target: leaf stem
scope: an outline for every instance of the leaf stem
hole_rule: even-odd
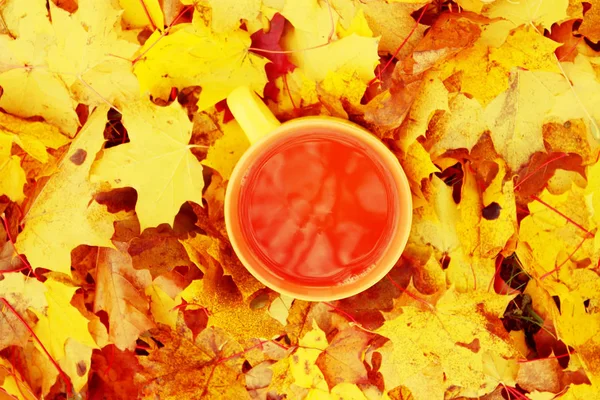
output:
[[[134,65],[145,55],[158,43],[161,39],[169,34],[170,30],[181,17],[190,9],[194,7],[193,5],[189,5],[181,10],[181,11],[175,18],[167,28],[163,31],[158,39],[153,43],[143,52],[133,60],[129,61]]]
[[[578,245],[567,257],[562,263],[552,270],[544,274],[540,277],[540,280],[542,280],[553,273],[559,271],[574,255],[582,246],[584,243],[588,238],[589,237],[584,237],[583,239]]]
[[[584,232],[585,232],[587,237],[593,237],[595,236],[581,225],[549,204],[542,200],[537,196],[533,195],[532,198],[547,207],[551,210],[555,212],[559,215],[566,219],[567,221],[568,222],[572,224]]]
[[[434,310],[434,306],[429,303],[423,299],[420,298],[411,293],[407,290],[403,288],[391,278],[388,273],[386,276],[394,286],[398,288],[401,292],[406,294],[410,297],[417,301],[422,303],[432,310]]]
[[[563,152],[560,156],[547,161],[539,166],[533,171],[529,173],[520,181],[515,185],[514,190],[517,191],[522,184],[538,172],[543,168],[549,164],[555,161],[559,160],[568,156],[568,154],[564,153]]]
[[[428,9],[430,4],[426,4],[411,30],[386,64],[379,72],[379,76],[372,79],[369,83],[370,86],[377,79],[381,80],[383,72],[386,70],[393,61],[412,35],[413,35],[417,28],[421,20]]]
[[[152,18],[152,17],[146,5],[144,0],[139,0],[143,8],[146,15],[152,26],[153,30],[157,30],[157,26]]]

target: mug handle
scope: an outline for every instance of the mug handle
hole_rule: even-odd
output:
[[[253,144],[266,135],[275,129],[281,124],[260,98],[249,87],[243,86],[233,90],[227,98],[227,103],[232,113],[251,143]]]

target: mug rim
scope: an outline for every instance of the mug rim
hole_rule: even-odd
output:
[[[225,224],[228,236],[235,253],[247,270],[264,285],[282,294],[298,299],[309,301],[331,301],[353,296],[369,288],[381,280],[396,264],[405,248],[410,233],[412,222],[412,196],[406,175],[396,156],[378,139],[362,127],[349,121],[338,118],[325,116],[303,117],[285,122],[253,144],[244,153],[234,168],[226,189],[224,207]],[[349,282],[330,286],[310,286],[294,283],[277,276],[273,273],[257,259],[244,239],[238,214],[238,202],[241,190],[241,181],[253,163],[271,143],[275,142],[289,134],[296,133],[304,128],[309,128],[324,127],[343,134],[348,134],[373,150],[391,175],[396,186],[398,201],[398,223],[385,251],[375,264],[365,272]]]

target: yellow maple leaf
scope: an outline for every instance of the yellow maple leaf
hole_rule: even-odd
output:
[[[34,279],[28,279],[23,274],[15,273],[3,275],[3,279],[0,283],[0,297],[4,298],[20,315],[25,317],[26,321],[30,320],[26,312],[29,308],[39,312],[45,312],[47,307],[47,302],[44,295],[46,288],[42,283]],[[13,345],[24,346],[29,337],[28,331],[23,323],[2,304],[0,307],[0,350]]]
[[[445,271],[446,280],[450,283],[455,285],[457,290],[461,292],[468,292],[481,286],[481,282],[489,282],[494,272],[493,260],[488,258],[482,258],[480,253],[481,241],[487,239],[481,237],[479,224],[481,220],[481,199],[472,173],[465,172],[461,202],[457,205],[453,198],[453,189],[436,176],[425,182],[422,186],[424,197],[414,209],[413,222],[409,243],[417,246],[429,246],[433,248],[437,260],[448,258],[449,262]]]
[[[569,81],[563,80],[562,86],[558,86],[562,92],[557,97],[553,108],[549,114],[559,117],[562,121],[566,121],[575,119],[582,118],[593,136],[596,140],[600,139],[600,85],[591,59],[582,54],[578,54],[573,62],[562,62],[561,64]],[[567,83],[571,83],[572,87]]]
[[[138,78],[143,93],[149,91],[156,97],[167,98],[173,86],[179,88],[196,85],[203,87],[198,100],[198,105],[201,111],[206,109],[227,97],[232,90],[240,86],[248,86],[255,91],[261,93],[267,80],[264,68],[269,60],[249,52],[251,41],[249,33],[240,29],[230,32],[218,34],[205,25],[201,17],[196,13],[192,24],[180,24],[175,26],[167,36],[162,37],[159,32],[155,32],[146,42],[140,51],[143,56],[134,66],[134,71]],[[175,58],[178,63],[172,63]]]
[[[26,180],[26,176],[24,171],[21,167],[21,158],[16,155],[11,155],[11,151],[13,140],[13,138],[0,132],[0,195],[5,195],[12,201],[19,202],[24,200],[25,196],[23,190]]]
[[[521,220],[519,234],[520,242],[526,242],[531,249],[534,262],[528,272],[534,276],[543,276],[561,265],[566,277],[571,267],[576,268],[568,263],[569,260],[577,261],[591,257],[593,263],[597,262],[598,255],[594,245],[593,237],[588,231],[593,227],[590,223],[590,212],[586,206],[584,190],[573,185],[570,191],[555,196],[545,189],[539,197],[539,199],[528,204],[530,215]],[[527,257],[519,257],[523,260]]]
[[[405,152],[418,138],[426,133],[430,120],[437,110],[449,111],[448,98],[448,91],[440,79],[432,73],[427,73],[424,79],[424,83],[414,101],[405,120],[400,129],[401,130],[399,144]]]
[[[530,71],[515,71],[510,74],[510,82],[508,90],[496,97],[487,107],[484,114],[491,132],[491,137],[496,149],[504,158],[511,170],[516,171],[527,162],[533,153],[544,150],[544,146],[542,132],[543,122],[553,105],[553,96],[543,83]]]
[[[0,63],[0,85],[3,89],[3,93],[0,97],[0,105],[6,112],[26,118],[34,116],[41,116],[47,121],[58,127],[64,132],[73,137],[79,125],[78,118],[74,110],[76,105],[64,83],[54,74],[41,67],[33,67],[46,62],[40,57],[40,53],[45,53],[44,43],[34,42],[25,38],[12,39],[3,34],[0,38],[0,49],[3,59]]]
[[[222,124],[223,136],[216,141],[209,149],[206,158],[203,162],[203,164],[216,170],[226,182],[229,179],[237,162],[246,150],[250,147],[250,143],[246,135],[236,121],[232,121],[226,124]]]
[[[449,187],[440,179],[434,176],[426,189],[427,202],[421,207],[414,209],[413,222],[409,243],[424,244],[429,244],[440,251],[445,253],[449,253],[461,245],[456,229],[456,225],[459,213],[452,198],[452,188]]]
[[[424,1],[391,1],[370,0],[358,2],[360,9],[364,11],[366,19],[370,28],[375,36],[380,36],[379,49],[382,52],[392,54],[398,52],[397,58],[402,59],[407,56],[422,37],[427,25],[419,24],[415,29],[413,34],[410,34],[415,27],[415,20],[412,16],[412,13],[418,10],[427,3]],[[406,44],[402,45],[405,40]]]
[[[537,71],[560,72],[554,52],[554,50],[561,45],[545,37],[532,28],[522,27],[508,32],[508,37],[496,41],[501,44],[499,48],[491,47],[489,36],[484,35],[477,41],[473,47],[465,49],[452,58],[445,61],[441,68],[441,79],[445,79],[456,73],[460,73],[461,92],[470,94],[480,102],[484,107],[493,99],[508,88],[509,80],[508,73],[515,67],[525,68],[531,71]]]
[[[313,49],[309,51],[293,53],[290,57],[292,61],[303,73],[307,78],[321,84],[326,92],[337,98],[345,98],[354,104],[358,104],[363,95],[368,83],[375,77],[374,72],[375,67],[379,61],[378,50],[378,38],[364,37],[354,34],[335,41],[324,47]],[[288,35],[285,39],[285,46],[291,50],[298,50],[308,48],[320,44],[314,33],[295,30],[293,35]]]
[[[469,152],[477,142],[481,136],[487,129],[487,124],[484,117],[482,108],[480,104],[477,100],[468,98],[463,93],[449,94],[448,101],[448,109],[439,119],[432,123],[429,130],[427,130],[427,141],[432,144],[429,151],[433,158],[438,156],[450,149],[466,148]]]
[[[6,29],[10,33],[12,37],[23,38],[34,41],[37,40],[45,41],[49,39],[48,35],[51,35],[51,24],[48,18],[48,11],[46,4],[43,0],[30,0],[26,1],[8,0],[0,4],[2,10],[3,22],[5,23]]]
[[[137,80],[131,72],[131,64],[128,60],[132,58],[139,46],[123,39],[119,38],[117,25],[120,21],[120,11],[112,6],[112,2],[100,2],[92,0],[79,0],[77,12],[72,15],[51,3],[52,20],[56,41],[48,48],[48,63],[51,70],[56,72],[73,93],[75,100],[90,105],[121,103],[133,100],[139,93]]]
[[[598,333],[600,330],[600,312],[589,312],[584,305],[584,299],[577,293],[570,293],[561,297],[561,306],[560,315],[556,316],[555,322],[559,337],[568,345],[573,346],[581,361],[593,385],[600,385],[600,359],[598,356],[600,349],[600,339],[598,339]],[[580,328],[585,326],[585,330]]]
[[[93,342],[95,346],[91,346],[81,343],[75,339],[70,337],[66,339],[65,346],[65,357],[60,360],[59,364],[64,372],[71,378],[71,382],[75,391],[79,392],[87,385],[92,361],[91,360],[93,349],[100,347]]]
[[[356,34],[360,36],[367,37],[373,37],[373,32],[369,26],[367,19],[366,20],[364,9],[359,9],[355,14],[351,22],[346,29],[343,25],[340,20],[337,25],[336,30],[338,37],[341,38],[349,36],[352,34]]]
[[[150,309],[153,317],[156,322],[167,325],[172,329],[175,329],[177,321],[177,310],[173,309],[178,305],[175,301],[156,284],[153,284],[146,287],[145,294],[151,298]]]
[[[43,313],[37,312],[38,321],[33,329],[44,346],[55,360],[64,365],[72,365],[64,371],[71,379],[76,390],[79,391],[86,384],[88,375],[92,349],[98,348],[88,329],[88,320],[74,307],[69,303],[78,287],[70,287],[51,278],[44,283],[46,290],[45,294],[48,304],[47,311]],[[80,374],[75,366],[79,361],[84,361],[87,366],[83,374]],[[76,341],[76,344],[69,345],[68,341]]]
[[[595,224],[600,227],[600,160],[591,166],[588,166],[587,171],[588,182],[586,187],[585,194],[586,202],[592,214],[592,217]]]
[[[0,134],[4,134],[10,136],[14,142],[34,158],[43,163],[47,162],[49,158],[46,148],[57,149],[66,144],[69,143],[69,139],[60,133],[59,129],[53,126],[43,122],[25,120],[0,112]]]
[[[269,388],[278,394],[287,395],[292,398],[329,399],[329,389],[322,372],[316,364],[318,358],[328,346],[328,342],[325,334],[318,326],[313,319],[311,325],[312,329],[307,331],[299,340],[299,345],[292,357],[283,359],[271,366],[274,376]]]
[[[24,199],[23,187],[26,181],[25,171],[21,167],[21,158],[16,155],[11,155],[11,144],[15,143],[37,160],[43,163],[47,162],[49,158],[46,148],[56,149],[68,143],[68,139],[59,132],[58,128],[43,122],[28,121],[0,112],[0,194],[5,194],[12,200],[18,202]]]
[[[530,27],[513,29],[507,36],[506,41],[500,48],[491,48],[489,59],[508,70],[515,66],[521,67],[531,71],[538,71],[559,72],[559,69],[554,51],[561,45],[545,37],[538,31]]]
[[[463,176],[461,200],[457,207],[458,216],[455,227],[461,246],[448,254],[450,259],[446,271],[446,278],[449,283],[454,285],[459,292],[467,293],[481,288],[483,282],[488,282],[493,278],[494,270],[494,258],[495,254],[490,257],[482,256],[482,243],[490,239],[482,234],[481,225],[483,208],[481,196],[473,172],[467,169]],[[497,229],[503,228],[498,224]]]
[[[296,28],[284,35],[282,43],[284,48],[293,52],[289,56],[293,64],[298,67],[292,74],[288,74],[285,82],[282,77],[277,79],[277,87],[285,93],[289,92],[290,100],[282,96],[282,104],[276,105],[279,111],[289,111],[304,104],[314,104],[318,99],[318,89],[337,99],[345,99],[354,104],[359,104],[367,85],[374,77],[374,69],[379,60],[378,51],[379,38],[373,38],[364,16],[364,12],[349,1],[343,0],[330,4],[312,0],[308,1],[288,0],[281,4],[278,10]],[[342,35],[337,37],[336,31]]]
[[[30,386],[19,371],[15,369],[13,365],[8,361],[1,357],[0,358],[0,400],[33,400],[37,399],[33,391]]]
[[[191,135],[192,124],[189,120],[186,112],[177,102],[167,107],[159,107],[147,100],[125,105],[123,112],[123,122],[128,131],[131,142],[112,148],[104,150],[102,156],[92,167],[90,179],[94,182],[109,181],[112,187],[134,187],[138,193],[136,209],[142,230],[164,223],[172,224],[183,202],[192,201],[202,205],[202,191],[204,184],[201,164],[191,152],[189,142]]]
[[[285,95],[280,95],[277,102],[269,102],[270,109],[276,114],[291,112],[296,108],[318,103],[319,99],[317,92],[317,83],[309,78],[304,74],[302,69],[297,68],[292,72],[287,74],[285,80],[281,77],[276,79],[275,83],[280,93],[285,93]]]
[[[209,316],[208,325],[225,329],[239,341],[243,343],[251,338],[262,337],[270,338],[279,334],[283,329],[280,323],[271,317],[265,309],[251,309],[247,303],[242,300],[241,294],[237,290],[230,279],[223,277],[217,282],[208,283],[203,280],[195,280],[180,294],[180,298],[190,303],[204,307],[208,310]],[[178,304],[182,302],[175,300]]]
[[[132,96],[138,93],[138,86],[128,60],[140,46],[118,38],[120,13],[110,2],[80,1],[76,12],[71,14],[55,5],[49,4],[52,22],[45,3],[36,0],[31,2],[30,7],[6,7],[15,16],[10,25],[16,25],[21,34],[15,41],[7,36],[0,37],[0,49],[6,61],[0,64],[0,84],[5,92],[0,98],[0,106],[10,113],[24,117],[41,116],[72,137],[80,123],[74,110],[78,102],[93,105],[130,100]]]
[[[425,179],[429,179],[430,175],[439,171],[433,163],[429,154],[419,142],[416,141],[408,147],[407,151],[398,155],[399,159],[404,170],[407,175],[413,196],[413,207],[416,209],[424,204],[421,203],[425,201],[425,197],[421,189],[421,182]]]
[[[483,292],[476,292],[461,294],[450,288],[438,301],[434,311],[421,311],[414,307],[403,307],[403,313],[393,320],[387,321],[376,332],[390,339],[390,351],[382,352],[383,358],[380,370],[386,381],[386,386],[392,388],[402,384],[411,390],[415,400],[438,398],[443,398],[444,390],[454,385],[462,396],[475,397],[492,391],[499,384],[494,377],[488,377],[483,361],[483,352],[477,349],[493,349],[494,353],[503,357],[513,357],[516,353],[506,332],[499,321],[495,325],[489,321],[501,316],[512,297]]]
[[[270,6],[274,8],[289,21],[293,25],[295,29],[313,33],[316,40],[320,40],[320,44],[326,42],[328,38],[338,21],[339,15],[331,9],[331,4],[317,0],[284,0],[279,4],[271,3]]]
[[[514,189],[514,185],[512,180],[505,181],[507,173],[505,163],[500,159],[496,160],[499,167],[499,171],[494,179],[482,194],[483,206],[486,207],[495,202],[500,208],[500,212],[498,218],[489,220],[482,217],[479,224],[481,239],[481,246],[480,253],[485,257],[493,257],[499,253],[505,246],[507,242],[514,234],[517,228],[517,215]]]
[[[211,28],[216,32],[227,32],[239,28],[241,20],[253,20],[258,16],[261,6],[261,0],[208,0],[212,10]]]
[[[567,11],[569,4],[569,0],[550,0],[546,1],[528,0],[523,0],[516,2],[508,0],[497,0],[492,2],[487,1],[483,14],[492,18],[503,18],[508,20],[517,25],[538,24],[545,28],[550,28],[553,23],[560,22],[568,18]]]
[[[598,391],[596,387],[591,385],[585,384],[578,385],[569,385],[568,390],[560,397],[565,400],[590,400],[592,399],[597,400]]]
[[[114,231],[113,222],[116,216],[107,212],[106,207],[93,201],[92,197],[97,188],[89,182],[88,177],[92,163],[104,140],[103,133],[106,122],[107,107],[100,107],[94,111],[58,167],[58,171],[52,176],[38,195],[24,218],[25,228],[17,238],[16,247],[19,252],[26,255],[34,268],[41,267],[70,275],[71,265],[71,250],[81,244],[112,247],[110,239]]]

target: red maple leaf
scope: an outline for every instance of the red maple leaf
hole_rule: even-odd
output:
[[[268,81],[264,88],[263,97],[277,101],[277,97],[279,93],[279,89],[275,86],[275,80],[279,77],[286,75],[289,72],[291,72],[297,67],[291,63],[287,55],[283,53],[273,53],[263,52],[257,49],[273,51],[282,51],[283,49],[280,44],[281,39],[287,19],[277,12],[271,20],[270,29],[268,32],[260,30],[252,34],[251,38],[253,51],[272,61],[265,66],[265,70],[267,75]]]

